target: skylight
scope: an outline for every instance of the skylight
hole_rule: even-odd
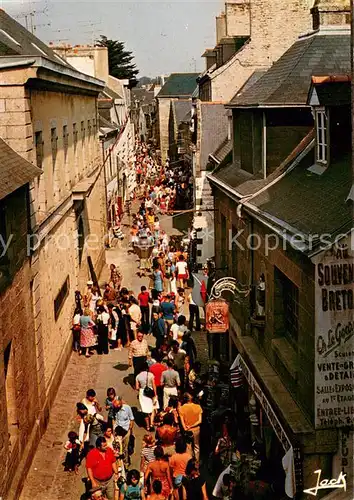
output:
[[[55,56],[62,64],[66,64],[66,61],[57,54],[56,53],[54,54]]]
[[[3,34],[10,40],[14,43],[19,46],[21,46],[19,42],[16,40],[4,30],[2,29],[0,29],[0,32]]]
[[[31,42],[32,46],[40,52],[45,56],[47,57],[47,55],[44,50],[43,50],[39,47],[33,42]]]

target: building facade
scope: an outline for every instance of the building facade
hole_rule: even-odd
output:
[[[30,184],[28,196],[17,207],[26,207],[29,221],[26,236],[25,252],[27,256],[20,271],[14,277],[11,287],[0,297],[4,305],[1,341],[1,363],[8,367],[9,381],[1,379],[1,407],[8,410],[7,424],[1,427],[1,452],[0,494],[8,499],[17,498],[38,442],[48,423],[49,413],[72,349],[71,325],[75,302],[75,290],[84,291],[87,280],[98,276],[105,262],[104,247],[106,227],[106,203],[104,173],[98,134],[97,98],[105,83],[76,70],[1,10],[2,31],[10,42],[4,55],[0,58],[1,92],[0,134],[4,141],[27,161],[37,166],[40,173]],[[5,315],[12,319],[15,326],[15,316],[23,319],[22,327],[17,329],[6,324]],[[16,296],[25,304],[16,311]],[[24,240],[23,235],[20,240],[23,248]],[[26,415],[26,422],[22,421],[22,415]],[[12,397],[21,393],[21,398]]]

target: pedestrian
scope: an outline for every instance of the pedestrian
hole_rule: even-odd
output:
[[[194,340],[193,339],[190,331],[186,331],[183,336],[182,338],[181,349],[185,351],[186,355],[189,359],[190,366],[193,367],[197,357],[197,351]]]
[[[126,484],[121,485],[119,500],[145,500],[145,494],[143,486],[140,483],[140,474],[138,470],[133,469],[133,470],[128,471],[126,480]]]
[[[166,325],[164,320],[162,311],[158,312],[154,312],[152,316],[152,318],[151,331],[156,340],[156,348],[159,349],[163,343],[166,336]]]
[[[155,263],[153,273],[153,283],[154,289],[158,291],[159,292],[163,292],[163,274],[162,272],[159,264]]]
[[[186,352],[180,348],[179,342],[177,341],[173,341],[171,345],[171,349],[168,355],[168,358],[173,361],[175,368],[179,374],[181,387],[183,388],[185,383],[185,362]]]
[[[112,263],[110,266],[111,275],[110,276],[110,283],[112,283],[113,287],[114,288],[116,292],[119,292],[121,285],[123,277],[122,274],[118,268]]]
[[[189,330],[192,331],[193,329],[194,319],[195,317],[196,327],[196,331],[200,331],[201,327],[200,319],[199,306],[195,304],[193,300],[192,293],[189,293],[191,294],[187,297],[187,301],[189,306],[189,313],[190,317],[189,318]]]
[[[115,388],[111,387],[107,389],[107,395],[105,403],[105,408],[107,412],[108,410],[108,426],[113,428],[113,423],[115,416],[115,409],[113,403],[116,397],[116,393]]]
[[[161,481],[157,480],[155,480],[152,484],[152,492],[148,497],[149,500],[167,500],[167,498],[166,496],[162,494],[162,485]]]
[[[96,447],[89,452],[86,458],[86,464],[87,474],[93,488],[97,487],[101,487],[108,500],[114,500],[114,480],[118,480],[118,470],[115,456],[112,449],[107,446],[106,440],[102,435],[96,439]]]
[[[137,331],[138,329],[141,325],[142,315],[138,302],[135,298],[136,297],[131,296],[130,299],[130,306],[128,310],[128,311],[130,318],[130,328],[132,332],[133,339],[136,339]]]
[[[184,335],[187,331],[188,330],[186,324],[186,318],[184,315],[180,315],[177,320],[177,323],[172,325],[171,329],[172,335],[172,339],[178,342],[180,346],[181,345],[183,341],[183,337]]]
[[[74,312],[72,323],[73,343],[73,348],[74,352],[76,352],[80,351],[80,335],[81,329],[80,318],[82,314],[82,309],[79,307],[77,307]]]
[[[195,458],[199,462],[200,450],[200,426],[202,422],[202,415],[203,411],[200,405],[193,402],[193,398],[189,393],[184,393],[183,400],[184,404],[179,408],[179,414],[183,430],[186,432],[191,431],[193,435],[192,449]]]
[[[188,266],[183,255],[180,255],[176,264],[177,279],[179,283],[180,288],[184,288],[187,280],[189,276],[188,270]]]
[[[122,318],[122,315],[119,307],[115,307],[111,302],[107,305],[110,317],[109,326],[109,339],[111,343],[111,349],[122,351],[122,344],[119,325]]]
[[[93,389],[87,389],[85,398],[83,398],[81,402],[83,403],[88,410],[88,413],[92,415],[102,411],[102,408],[97,399],[95,390]]]
[[[171,327],[173,323],[173,320],[175,312],[175,305],[172,297],[171,294],[167,294],[166,299],[166,301],[162,302],[161,305],[161,309],[163,314],[163,318],[165,322],[166,326],[166,335],[168,335]]]
[[[163,372],[167,370],[166,364],[161,362],[162,360],[161,354],[158,349],[154,349],[151,354],[153,359],[155,360],[155,363],[150,366],[149,371],[154,375],[156,391],[159,404],[159,409],[162,410],[164,409],[163,400],[163,387],[161,381],[161,376]]]
[[[151,484],[156,480],[160,481],[162,485],[162,495],[169,497],[172,491],[172,482],[169,465],[164,456],[164,451],[161,446],[157,446],[154,452],[155,460],[148,465],[144,476],[145,480],[145,484],[147,484],[149,479],[151,480]]]
[[[182,485],[182,481],[185,474],[187,465],[191,458],[191,454],[187,452],[187,444],[185,440],[181,437],[176,440],[175,447],[175,453],[173,453],[169,460],[169,464],[171,469],[172,474],[172,478],[174,491],[173,490],[175,500],[179,500],[179,492]]]
[[[128,358],[129,366],[134,366],[134,380],[139,373],[141,364],[147,361],[147,358],[149,354],[149,349],[148,344],[144,337],[144,335],[140,330],[137,334],[137,338],[131,342],[129,349]]]
[[[141,290],[138,296],[138,298],[141,314],[141,321],[142,331],[147,335],[150,329],[150,313],[149,309],[150,295],[148,291],[147,290],[146,286],[141,286]]]
[[[144,474],[149,463],[154,462],[155,458],[154,452],[156,447],[156,441],[153,435],[149,434],[145,434],[143,438],[142,444],[141,459],[140,468],[140,472]]]
[[[178,372],[174,368],[174,364],[172,360],[167,360],[167,370],[162,373],[161,378],[161,383],[163,387],[163,409],[167,408],[169,402],[170,396],[177,396],[178,392],[178,388],[180,385],[180,377]]]
[[[178,289],[177,287],[177,293],[175,297],[175,302],[177,316],[182,314],[182,309],[185,302],[185,293],[183,288],[179,287]]]
[[[122,448],[124,457],[123,459],[125,467],[129,466],[128,446],[130,435],[133,434],[134,420],[134,416],[131,408],[128,404],[124,403],[122,397],[119,396],[115,398],[113,405],[115,409],[115,434],[121,436],[122,440]]]
[[[115,302],[117,294],[117,293],[113,286],[112,286],[108,283],[105,284],[105,289],[103,295],[103,299],[107,302]]]
[[[182,480],[183,489],[184,489],[183,497],[187,500],[208,500],[208,497],[206,489],[206,482],[203,476],[200,475],[199,467],[195,460],[191,459],[188,463],[186,467],[186,471],[185,475]]]
[[[92,318],[90,309],[86,306],[83,313],[80,317],[80,328],[81,326],[80,335],[80,354],[84,354],[86,357],[90,357],[93,353],[92,349],[96,344],[96,337],[94,332],[95,324]]]
[[[166,413],[163,418],[163,422],[162,426],[158,427],[156,433],[156,437],[159,445],[163,447],[166,456],[170,456],[174,454],[175,450],[175,444],[177,437],[178,430],[174,423],[174,416],[170,413]]]
[[[80,443],[78,434],[71,430],[68,434],[68,439],[65,444],[64,447],[67,451],[65,460],[64,465],[64,470],[70,472],[74,472],[78,475],[78,468],[80,464]]]
[[[97,353],[100,355],[105,354],[109,354],[108,338],[110,319],[110,314],[106,311],[104,306],[100,305],[97,310],[98,314],[96,319],[97,327],[98,344],[97,349]]]
[[[139,400],[141,411],[144,415],[145,420],[146,428],[149,433],[153,428],[155,411],[158,407],[158,403],[156,394],[156,390],[154,376],[153,374],[149,372],[149,368],[146,361],[141,364],[141,372],[137,375],[136,380],[136,390],[139,394]]]
[[[200,389],[202,383],[201,376],[201,363],[198,361],[196,361],[193,366],[188,376],[188,388],[189,392],[195,396],[197,395]]]

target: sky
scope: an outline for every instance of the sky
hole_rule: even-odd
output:
[[[35,35],[45,42],[80,44],[91,43],[102,34],[112,39],[124,41],[127,49],[133,52],[140,76],[152,77],[173,72],[199,72],[204,70],[205,62],[201,55],[207,47],[215,47],[215,18],[223,9],[224,0],[190,0],[186,2],[175,0],[169,2],[145,0],[124,2],[111,0],[90,2],[85,0],[0,0],[0,7],[25,25],[24,14],[35,11],[32,18],[36,27]]]

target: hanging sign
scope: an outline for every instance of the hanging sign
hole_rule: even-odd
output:
[[[206,324],[206,330],[210,333],[226,333],[229,329],[229,307],[227,303],[223,300],[212,300],[207,303],[205,308]]]
[[[315,278],[315,305],[316,313],[315,336],[315,428],[329,428],[351,426],[354,422],[354,265],[353,252],[350,247],[349,237],[340,248],[334,248],[324,251],[313,259],[316,267]]]

